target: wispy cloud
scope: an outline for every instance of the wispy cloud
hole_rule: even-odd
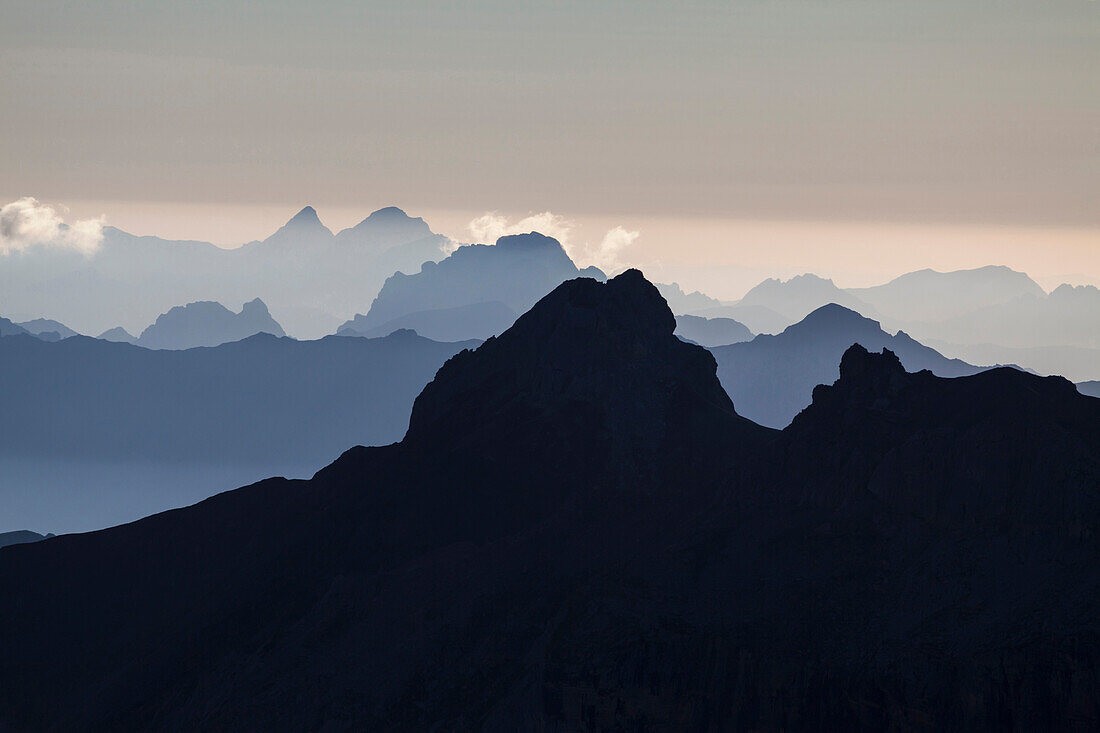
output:
[[[467,227],[474,241],[484,243],[493,243],[501,236],[525,233],[533,231],[556,238],[572,259],[579,265],[594,265],[610,273],[622,266],[620,254],[639,237],[639,231],[628,231],[620,225],[608,230],[599,243],[579,241],[575,234],[577,229],[576,224],[567,218],[549,211],[537,213],[512,222],[499,213],[489,212],[472,220]]]
[[[56,209],[31,197],[24,197],[0,207],[0,255],[6,255],[39,246],[74,250],[89,255],[95,252],[102,242],[104,218],[77,220],[66,224]]]

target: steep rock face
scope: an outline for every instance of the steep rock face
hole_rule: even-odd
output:
[[[748,423],[736,417],[733,406],[715,376],[715,362],[708,352],[674,338],[675,320],[656,289],[636,270],[629,270],[605,284],[583,277],[563,284],[517,320],[512,329],[473,352],[462,352],[448,361],[415,402],[406,441],[412,445],[434,445],[456,453],[474,449],[485,441],[513,440],[560,441],[564,456],[578,435],[591,451],[593,438],[598,442],[597,451],[620,473],[639,457],[696,441],[710,442],[714,430],[733,430]],[[641,481],[656,466],[648,462],[620,480]]]
[[[98,728],[563,729],[1034,729],[1095,727],[1100,591],[1095,520],[1100,471],[1087,448],[1100,441],[1100,406],[1060,382],[1001,370],[955,380],[905,372],[891,355],[848,350],[836,385],[815,391],[814,404],[781,434],[739,419],[720,389],[708,353],[673,337],[674,319],[651,285],[630,271],[606,284],[580,280],[560,285],[502,336],[448,361],[416,402],[408,434],[400,445],[352,449],[308,482],[272,480],[112,530],[0,550],[0,724],[16,727]],[[1008,475],[1041,455],[1041,463],[1015,480]]]

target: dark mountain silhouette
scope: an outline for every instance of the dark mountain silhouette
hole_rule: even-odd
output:
[[[57,530],[97,528],[204,498],[217,490],[268,475],[308,476],[352,444],[384,444],[400,439],[406,427],[414,398],[449,356],[476,343],[437,343],[405,331],[380,339],[327,338],[317,341],[298,341],[261,334],[213,348],[155,351],[81,336],[47,344],[26,335],[0,340],[0,494],[3,498],[0,529],[46,525]]]
[[[0,547],[5,547],[11,545],[31,543],[40,541],[55,536],[51,534],[44,535],[28,530],[15,530],[17,531],[0,532]]]
[[[440,341],[451,340],[486,339],[501,333],[513,324],[517,317],[517,313],[500,301],[491,301],[447,308],[409,313],[363,332],[346,325],[338,331],[339,335],[377,337],[387,335],[398,329],[410,329],[425,337]]]
[[[11,321],[10,319],[0,317],[0,337],[22,335],[26,335],[28,334],[27,330]]]
[[[706,347],[723,345],[750,340],[753,336],[752,332],[745,326],[736,320],[725,318],[707,318],[689,315],[677,315],[676,320],[676,335],[702,346]]]
[[[306,206],[270,237],[228,250],[206,242],[178,241],[132,234],[107,226],[99,249],[92,256],[37,247],[6,261],[0,271],[0,312],[38,314],[59,320],[82,333],[97,333],[118,325],[133,333],[176,304],[197,301],[241,302],[259,296],[291,334],[300,337],[316,337],[333,332],[341,322],[370,303],[386,279],[396,271],[416,272],[425,261],[441,259],[452,244],[446,237],[432,233],[423,220],[409,217],[394,207],[383,208],[357,226],[335,235],[321,223],[314,208]]]
[[[49,319],[39,318],[17,324],[29,333],[41,337],[46,334],[48,340],[58,340],[77,335],[77,333],[60,322]]]
[[[219,303],[208,301],[191,303],[184,306],[176,306],[158,317],[154,323],[144,330],[136,341],[137,345],[151,349],[186,349],[203,346],[214,346],[243,339],[258,333],[267,333],[277,336],[285,336],[283,329],[271,316],[265,304],[257,298],[244,304],[240,313],[234,313]]]
[[[1082,382],[1077,384],[1078,391],[1085,395],[1100,398],[1100,380],[1093,380],[1095,381]]]
[[[100,334],[97,338],[108,341],[132,344],[136,344],[138,339],[123,328],[119,326],[107,330]]]
[[[736,305],[742,307],[753,306],[762,307],[781,314],[792,323],[797,322],[813,311],[828,303],[835,303],[867,316],[875,316],[875,311],[873,307],[852,294],[837,287],[832,280],[819,277],[808,272],[785,281],[774,278],[765,280],[750,290]]]
[[[1063,381],[1000,368],[957,380],[905,372],[895,355],[849,348],[834,386],[815,389],[813,403],[782,433],[740,419],[719,384],[710,353],[674,338],[674,318],[657,291],[633,271],[603,284],[582,278],[561,285],[499,337],[450,359],[416,401],[407,437],[397,446],[352,449],[308,482],[273,479],[119,528],[0,550],[0,725],[14,728],[651,730],[1060,729],[1096,727],[1097,635],[1100,405]]]
[[[339,329],[369,334],[376,328],[413,314],[459,308],[487,302],[500,302],[515,313],[522,313],[562,282],[580,275],[604,279],[604,274],[595,268],[578,269],[557,240],[532,232],[528,234],[500,237],[495,245],[468,245],[460,247],[439,263],[427,262],[418,274],[409,275],[399,272],[388,278],[367,313],[357,315]]]
[[[780,428],[788,424],[797,413],[810,404],[812,391],[817,384],[829,384],[836,379],[841,355],[855,342],[873,350],[888,348],[898,355],[906,368],[915,371],[927,368],[937,375],[951,377],[972,374],[982,369],[961,361],[946,358],[900,331],[895,336],[883,331],[879,323],[836,304],[829,304],[816,310],[801,321],[777,335],[762,334],[749,341],[711,349],[718,361],[718,377],[742,414],[763,425]]]
[[[942,272],[926,269],[905,274],[882,285],[866,288],[848,288],[847,292],[870,305],[885,317],[900,321],[939,321],[962,315],[981,308],[1003,304],[1022,296],[1041,298],[1045,296],[1043,289],[1027,275],[1004,266],[987,266],[968,270]]]

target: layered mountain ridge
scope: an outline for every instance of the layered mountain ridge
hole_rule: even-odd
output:
[[[654,287],[630,270],[606,283],[582,278],[561,284],[500,336],[448,360],[416,401],[406,440],[391,446],[351,449],[308,482],[273,479],[125,526],[0,550],[0,726],[68,728],[323,727],[330,729],[712,729],[1063,728],[1097,725],[1100,571],[1095,562],[1100,512],[1100,404],[1061,380],[999,369],[955,380],[905,371],[894,354],[853,347],[844,352],[836,384],[814,390],[812,404],[783,432],[762,428],[740,417],[719,383],[710,353],[674,337],[675,320]]]

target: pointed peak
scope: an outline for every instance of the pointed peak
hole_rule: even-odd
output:
[[[264,301],[257,297],[243,304],[241,313],[258,313],[269,314],[269,310]]]
[[[288,221],[286,226],[292,226],[296,227],[303,226],[323,226],[320,221],[316,211],[313,207],[308,205],[303,208]]]
[[[855,322],[872,321],[872,320],[853,310],[833,302],[819,307],[805,316],[802,322]]]

